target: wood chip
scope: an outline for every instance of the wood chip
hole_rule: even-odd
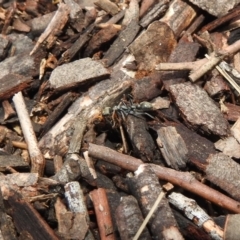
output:
[[[193,126],[191,127],[199,128],[203,131],[211,133],[222,136],[227,136],[229,133],[229,125],[223,116],[220,110],[213,101],[202,88],[188,82],[188,83],[177,84],[170,86],[170,91],[180,111],[182,116],[188,125]]]

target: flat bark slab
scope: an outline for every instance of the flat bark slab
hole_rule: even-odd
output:
[[[23,168],[29,167],[29,163],[27,162],[21,157],[17,155],[0,155],[0,170],[2,170],[9,166],[14,167],[25,167]]]
[[[100,62],[92,60],[91,58],[85,58],[66,64],[62,65],[56,68],[52,73],[49,80],[52,87],[54,88],[69,87],[73,87],[78,85],[87,81],[94,81],[104,79],[108,77],[109,77],[110,73],[109,72]]]
[[[206,174],[206,178],[210,181],[218,186],[227,192],[234,198],[239,201],[240,199],[240,191],[239,187],[240,177],[239,173],[240,169],[240,165],[226,155],[222,153],[218,153],[218,154],[211,155],[207,160],[209,164],[208,165],[205,172]]]
[[[29,83],[33,81],[32,80],[31,77],[28,77],[28,78],[18,74],[8,74],[1,78],[0,81],[0,100],[3,100],[8,99],[16,93],[28,87]]]
[[[191,0],[189,1],[196,5],[200,8],[217,17],[223,16],[223,15],[227,14],[229,10],[233,9],[240,1],[238,0],[220,0],[216,1],[202,0]]]
[[[107,66],[111,66],[115,61],[117,59],[121,56],[121,55],[132,42],[136,36],[140,29],[140,27],[137,21],[136,20],[132,20],[126,28],[125,28],[120,32],[118,37],[114,42],[106,53],[104,57],[104,59],[107,59],[107,63],[106,61]]]
[[[134,56],[138,64],[138,68],[141,70],[148,70],[150,71],[154,69],[156,65],[162,62],[166,62],[169,58],[170,54],[176,45],[176,42],[173,31],[171,29],[168,25],[160,21],[156,21],[149,25],[149,26],[145,32],[144,32],[131,44],[129,48],[131,52]]]
[[[188,82],[189,83],[184,83],[172,85],[169,90],[173,97],[180,111],[183,118],[190,127],[200,128],[204,132],[210,133],[221,136],[227,136],[229,133],[229,125],[220,110],[213,101],[203,89],[196,85],[192,84]]]

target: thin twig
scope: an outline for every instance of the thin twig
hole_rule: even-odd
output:
[[[151,164],[155,173],[158,177],[160,179],[170,182],[175,185],[177,185],[183,188],[204,198],[209,201],[214,203],[224,208],[236,213],[240,213],[239,202],[234,200],[218,191],[211,188],[196,180],[190,173],[186,172],[182,172],[178,171],[168,168],[157,165]],[[144,163],[139,159],[137,159],[131,156],[125,155],[117,152],[109,148],[89,143],[89,147],[88,151],[90,156],[101,160],[106,161],[131,171],[136,171],[139,166]]]
[[[162,199],[164,195],[164,192],[161,191],[154,204],[146,217],[143,222],[133,239],[133,240],[137,240],[146,226],[148,222],[157,208]]]

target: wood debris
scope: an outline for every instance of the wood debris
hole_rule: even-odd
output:
[[[0,101],[0,239],[123,239],[127,240],[148,239],[219,239],[238,239],[240,190],[239,186],[240,132],[240,55],[239,24],[240,2],[236,0],[226,1],[165,0],[161,1],[143,0],[120,1],[114,0],[38,0],[8,1],[0,0]]]

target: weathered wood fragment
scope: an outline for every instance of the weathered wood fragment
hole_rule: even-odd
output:
[[[32,80],[29,76],[28,78],[21,75],[15,74],[11,74],[11,73],[6,75],[0,79],[0,100],[3,100],[8,99],[14,95],[16,93],[23,90],[29,86],[29,82],[30,84],[32,81]]]
[[[140,26],[138,25],[138,21],[137,21],[133,19],[119,34],[118,37],[110,47],[103,58],[107,60],[106,61],[107,66],[111,66],[121,55],[132,42],[136,36],[140,29]]]
[[[48,117],[46,121],[41,127],[39,134],[40,138],[41,137],[47,133],[50,129],[57,121],[59,118],[67,109],[73,101],[75,98],[72,93],[66,93],[62,99],[62,100],[54,110]]]
[[[147,13],[141,20],[139,24],[143,27],[145,28],[146,27],[151,23],[154,21],[159,19],[164,15],[168,8],[168,5],[169,1],[167,0],[163,0],[165,1],[161,1],[153,6],[153,8],[149,11]]]
[[[224,80],[222,76],[217,73],[215,69],[215,72],[214,70],[212,71],[213,75],[212,77],[209,81],[208,80],[204,86],[204,88],[208,94],[212,97],[216,96],[217,95],[221,95],[219,94],[230,92],[230,89],[228,85]]]
[[[123,17],[122,24],[123,26],[127,26],[132,20],[134,20],[138,21],[139,19],[139,4],[138,0],[133,0],[129,2],[129,5],[125,12],[124,19]]]
[[[65,238],[84,239],[85,236],[88,229],[88,225],[86,223],[85,215],[81,213],[77,212],[68,211],[66,207],[58,197],[57,200],[55,204],[55,207],[56,217],[58,221],[58,230],[59,238]]]
[[[190,0],[190,2],[191,2],[209,13],[217,17],[218,17],[222,16],[226,14],[237,5],[240,1],[238,0],[223,0],[219,2],[210,2],[206,0],[200,0],[202,1],[194,0]]]
[[[239,158],[240,158],[240,146],[239,142],[233,137],[231,136],[224,139],[221,139],[219,140],[214,144],[216,148],[217,149],[224,153],[226,155],[230,157]]]
[[[203,131],[208,133],[212,133],[221,136],[227,136],[229,133],[229,124],[224,118],[222,114],[211,98],[208,96],[206,92],[196,85],[189,83],[184,83],[180,84],[170,85],[170,92],[179,108],[183,118],[188,125],[194,128],[195,127],[199,128]]]
[[[57,36],[58,32],[62,30],[67,22],[68,19],[69,9],[67,5],[65,3],[61,2],[59,5],[59,7],[51,21],[48,26],[39,38],[36,44],[30,54],[31,55],[36,52],[36,51],[44,41],[47,43],[46,45],[48,49],[54,45],[57,38]]]
[[[109,41],[115,37],[120,30],[120,29],[116,27],[113,25],[106,26],[108,27],[102,29],[91,38],[85,50],[84,51],[84,56],[86,57],[90,57],[99,50],[101,46]]]
[[[204,239],[207,240],[211,240],[212,238],[201,228],[197,226],[181,214],[179,211],[172,209],[175,218],[178,224],[180,230],[182,234],[186,239],[195,240],[200,240]]]
[[[222,153],[217,153],[219,154],[210,155],[208,159],[207,158],[208,163],[205,167],[206,178],[227,192],[235,199],[239,201],[240,199],[240,193],[239,184],[240,178],[239,174],[240,168],[239,164],[226,155]]]
[[[94,24],[90,24],[86,29],[79,37],[74,43],[75,44],[72,44],[70,48],[65,51],[62,55],[62,56],[59,61],[59,65],[65,63],[65,62],[69,62],[77,53],[78,52],[83,48],[87,41],[89,41],[91,37],[91,35],[90,35],[93,30],[95,26]]]
[[[50,83],[53,88],[66,88],[78,86],[78,85],[86,82],[90,83],[90,82],[108,78],[109,76],[109,71],[105,68],[103,66],[100,62],[92,60],[91,58],[86,58],[78,60],[77,60],[73,62],[59,66],[53,70],[49,80]]]
[[[157,197],[162,190],[161,185],[160,185],[157,177],[154,172],[149,165],[141,165],[135,173],[134,177],[128,179],[129,185],[131,192],[135,197],[137,199],[144,216],[145,218],[152,207]],[[165,239],[170,232],[174,232],[179,235],[174,239],[182,239],[180,232],[178,232],[177,224],[172,213],[169,205],[167,200],[164,196],[159,205],[151,219],[149,221],[148,225],[151,230],[151,232],[156,239]]]
[[[188,161],[188,150],[186,145],[183,139],[179,133],[178,135],[178,133],[174,127],[162,127],[157,131],[158,135],[157,142],[159,148],[168,166],[169,166],[176,170],[185,168]]]
[[[184,214],[197,225],[202,228],[208,233],[210,237],[214,235],[214,239],[222,239],[223,235],[223,231],[203,209],[192,199],[186,197],[180,193],[172,192],[168,197],[170,203],[174,205],[178,210],[184,211]]]
[[[154,73],[148,76],[142,78],[137,81],[135,81],[133,82],[133,86],[132,93],[134,101],[137,102],[148,101],[160,95],[162,91],[162,87],[161,74],[157,73],[159,72],[154,72]]]
[[[240,116],[240,106],[238,105],[233,104],[228,102],[227,102],[223,104],[227,107],[227,111],[224,113],[224,117],[229,121],[231,121],[236,122]]]
[[[146,70],[151,71],[156,68],[154,67],[161,62],[166,62],[168,59],[171,52],[176,45],[176,40],[174,35],[172,31],[168,25],[160,21],[156,21],[148,26],[147,30],[143,32],[140,36],[136,38],[132,44],[129,47],[130,52],[133,54],[138,64],[138,70]],[[161,44],[158,42],[161,41]]]
[[[115,215],[118,229],[121,239],[128,240],[133,239],[136,233],[144,219],[143,218],[141,211],[138,205],[137,201],[133,196],[129,195],[130,196],[122,197],[119,205],[116,210]],[[145,227],[142,233],[138,239],[145,240],[150,240],[151,238],[149,232]]]
[[[109,0],[98,0],[94,2],[94,4],[111,15],[114,15],[118,13],[119,11],[118,7],[117,6],[114,2],[112,2]]]
[[[50,227],[44,220],[40,214],[32,207],[32,205],[22,199],[20,195],[14,192],[12,194],[8,196],[7,202],[9,206],[10,209],[9,209],[11,217],[13,218],[14,224],[19,234],[27,234],[31,239],[48,240],[57,240],[58,238]]]
[[[138,157],[144,162],[154,162],[157,160],[159,161],[161,157],[159,152],[151,136],[148,131],[147,132],[148,128],[146,122],[141,116],[137,117],[132,115],[129,115],[124,123],[126,129],[129,137],[131,141],[134,153]]]
[[[85,236],[85,234],[89,234],[88,235],[88,239],[90,240],[90,237],[91,233],[88,229],[89,222],[90,222],[90,220],[87,209],[83,192],[79,183],[77,182],[70,182],[66,184],[65,185],[65,196],[67,200],[70,211],[77,214],[78,213],[82,214],[85,217],[77,224],[82,227],[79,228],[81,229],[76,229],[76,234],[78,237],[81,236]],[[86,231],[84,235],[84,230]],[[94,239],[93,236],[91,238]],[[88,233],[86,233],[87,231],[88,230],[88,231]]]
[[[29,167],[29,163],[24,160],[21,156],[15,155],[0,155],[0,171],[5,171],[8,166],[12,167],[16,168],[14,167],[20,168],[18,167],[27,168]]]
[[[196,10],[186,2],[181,0],[176,0],[172,1],[166,13],[163,18],[159,19],[163,22],[164,22],[169,25],[169,27],[172,29],[177,39],[183,31],[184,30],[188,27],[196,16],[197,14]]]

